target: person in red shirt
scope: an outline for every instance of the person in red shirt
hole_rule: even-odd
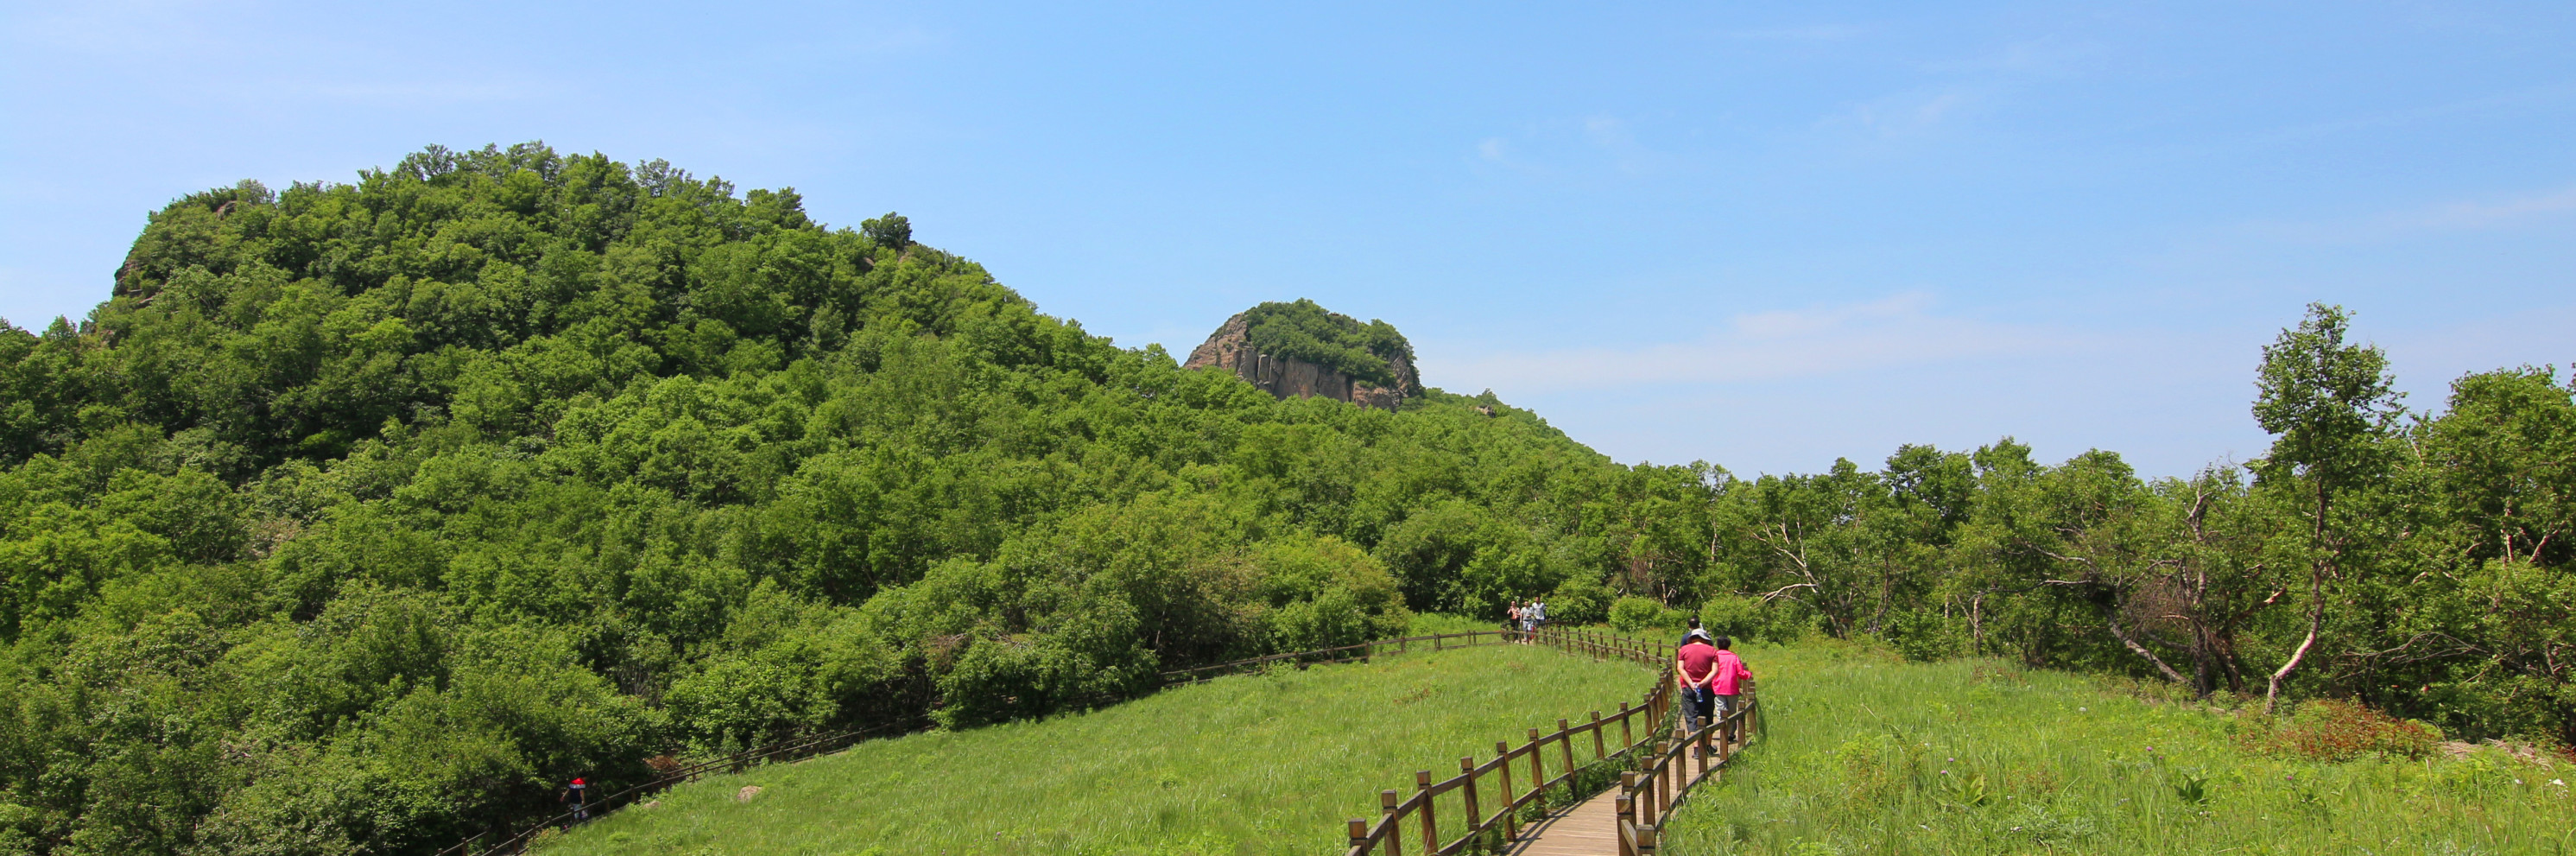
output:
[[[1727,649],[1731,640],[1721,637],[1712,640],[1704,630],[1694,630],[1677,651],[1676,680],[1682,696],[1685,733],[1696,732],[1705,722],[1720,722],[1733,709],[1741,680],[1752,676],[1739,657]]]

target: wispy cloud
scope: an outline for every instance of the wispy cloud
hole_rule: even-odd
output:
[[[365,102],[386,101],[452,103],[479,103],[523,100],[567,95],[572,89],[552,80],[527,79],[523,80],[389,80],[382,81],[281,82],[280,88],[324,100]]]
[[[1953,123],[1961,116],[1980,107],[1981,99],[1978,93],[1963,87],[1947,87],[1891,95],[1852,105],[1819,121],[1819,128],[1853,130],[1884,138],[1918,136]]]
[[[12,19],[13,41],[53,52],[129,56],[181,54],[198,56],[228,44],[240,46],[230,38],[239,33],[227,25],[215,4],[185,0],[99,0],[95,2],[64,4]]]
[[[1776,310],[1742,314],[1694,341],[1645,344],[1631,347],[1593,347],[1531,353],[1488,353],[1445,362],[1438,374],[1468,381],[1464,386],[1487,386],[1527,392],[1666,384],[1707,384],[1766,381],[1891,369],[1970,358],[2079,349],[2094,340],[2061,332],[1936,313],[1931,295],[1907,292],[1870,302],[1797,310]]]
[[[2012,43],[1992,52],[1963,59],[1931,62],[1922,65],[1923,71],[1935,73],[1999,73],[2019,75],[2045,75],[2087,71],[2103,67],[2111,53],[2109,47],[2099,42],[2064,39],[2054,35]]]
[[[1723,38],[1741,41],[1824,43],[1850,41],[1864,36],[1867,32],[1863,27],[1838,24],[1818,24],[1814,25],[1767,27],[1725,31],[1718,34]]]
[[[2576,185],[2476,199],[2463,199],[2345,218],[2313,221],[2259,221],[2245,225],[2242,230],[2257,237],[2304,243],[2337,244],[2365,242],[2440,233],[2505,230],[2563,219],[2576,210]]]
[[[1516,134],[1484,137],[1475,144],[1475,158],[1481,162],[1529,173],[1568,176],[1606,169],[1630,176],[1664,173],[1687,166],[1683,159],[1643,143],[1629,120],[1610,114],[1595,114],[1578,118],[1559,118],[1533,125]]]
[[[2442,204],[2398,217],[2399,221],[2434,229],[2483,229],[2515,225],[2540,217],[2576,210],[2576,185],[2551,191],[2488,201],[2457,201]]]

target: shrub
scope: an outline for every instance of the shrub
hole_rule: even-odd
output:
[[[1618,599],[1609,609],[1609,619],[1612,626],[1622,632],[1636,632],[1654,626],[1663,618],[1665,611],[1663,605],[1652,599],[1627,595]]]
[[[1700,607],[1699,617],[1703,627],[1713,634],[1749,640],[1763,635],[1763,611],[1760,602],[1752,598],[1731,594],[1722,594],[1711,598]]]
[[[1884,636],[1891,647],[1909,660],[1920,662],[1936,661],[1957,655],[1966,641],[1962,633],[1948,621],[1936,614],[1908,610],[1899,613],[1888,623]]]
[[[2319,699],[2301,703],[2291,716],[2239,734],[2242,747],[2257,754],[2338,762],[2373,754],[2407,758],[2422,758],[2432,753],[2441,736],[2428,725],[2396,718],[2349,700]]]
[[[1614,594],[1596,578],[1579,574],[1569,578],[1544,599],[1551,622],[1567,625],[1595,624],[1604,621],[1608,616]]]

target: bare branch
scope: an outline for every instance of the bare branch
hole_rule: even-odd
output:
[[[1817,585],[1813,583],[1796,583],[1762,595],[1758,598],[1763,602],[1767,603],[1776,598],[1784,595],[1791,590],[1802,588],[1817,589]]]

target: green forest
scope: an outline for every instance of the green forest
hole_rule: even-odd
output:
[[[1974,451],[1905,446],[1876,467],[1740,479],[1716,464],[1620,465],[1501,401],[1430,390],[1393,413],[1320,398],[1278,400],[1224,371],[1183,371],[1162,347],[1124,348],[1047,315],[971,260],[919,243],[895,213],[841,229],[811,221],[793,189],[744,191],[655,161],[631,164],[526,145],[417,152],[349,183],[241,184],[184,197],[153,214],[89,318],[0,336],[0,854],[421,854],[554,808],[555,784],[579,774],[610,790],[648,778],[654,758],[704,756],[797,734],[925,716],[950,729],[1027,719],[1149,693],[1160,670],[1393,634],[1424,611],[1498,619],[1508,598],[1546,594],[1558,622],[1651,621],[1685,610],[1744,638],[1867,638],[1919,659],[2003,654],[2036,666],[2164,680],[2211,698],[2353,699],[2467,738],[2576,739],[2576,586],[2567,572],[2576,517],[2576,394],[2547,367],[2460,377],[2437,409],[2409,410],[2343,310],[2315,305],[2248,363],[2253,418],[2277,439],[2263,459],[2177,478],[2144,478],[2105,450],[2048,465],[2008,437]],[[1313,330],[1301,310],[1267,324],[1385,362],[1410,350],[1391,325]]]

